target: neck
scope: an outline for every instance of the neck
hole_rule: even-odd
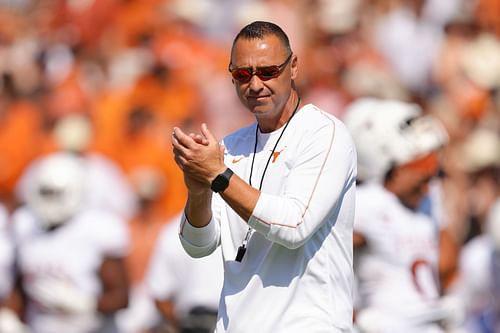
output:
[[[292,90],[292,92],[289,97],[282,110],[275,119],[257,119],[258,125],[262,133],[267,133],[272,132],[280,128],[286,124],[290,119],[295,111],[299,109],[301,105],[300,99],[296,91]]]

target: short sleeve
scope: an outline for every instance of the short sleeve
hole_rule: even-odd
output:
[[[112,214],[102,213],[98,213],[91,217],[96,224],[99,231],[96,233],[97,237],[96,241],[101,253],[105,257],[118,258],[126,256],[129,251],[129,247],[130,237],[127,223],[119,217]]]

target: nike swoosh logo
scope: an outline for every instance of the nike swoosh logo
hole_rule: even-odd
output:
[[[235,164],[239,162],[244,158],[242,157],[238,157],[240,158],[233,158],[232,163]]]

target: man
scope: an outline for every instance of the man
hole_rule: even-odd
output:
[[[33,175],[27,198],[27,204],[14,212],[12,219],[13,234],[17,257],[16,263],[20,289],[15,289],[6,304],[8,308],[20,310],[13,302],[16,294],[22,293],[26,296],[25,311],[20,317],[24,317],[31,332],[36,333],[72,332],[76,333],[113,332],[113,316],[114,312],[127,306],[128,298],[128,286],[123,259],[128,249],[128,232],[125,223],[118,217],[107,212],[89,209],[84,205],[84,177],[83,162],[79,157],[64,153],[56,153],[41,160]]]
[[[188,199],[180,229],[180,237],[185,250],[193,257],[207,256],[221,245],[224,263],[224,281],[219,308],[216,332],[350,332],[352,327],[352,228],[354,208],[356,168],[356,151],[346,128],[340,121],[311,104],[302,105],[294,84],[298,74],[298,58],[292,51],[286,34],[275,24],[260,21],[249,24],[240,31],[233,43],[229,67],[237,94],[241,101],[256,118],[255,123],[226,137],[220,146],[204,123],[201,127],[201,134],[187,134],[178,128],[174,128],[172,143],[176,161],[183,171],[188,193]]]
[[[363,185],[358,187],[354,229],[355,247],[355,266],[359,295],[356,322],[362,332],[443,332],[437,322],[449,318],[450,313],[440,298],[439,286],[437,282],[438,248],[438,226],[430,216],[419,211],[422,199],[426,196],[430,182],[437,173],[439,165],[437,151],[447,140],[444,130],[434,119],[422,115],[422,109],[417,105],[394,101],[386,101],[374,99],[361,99],[348,106],[344,120],[353,135],[357,147],[359,172]]]

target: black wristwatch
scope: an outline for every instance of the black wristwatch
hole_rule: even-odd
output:
[[[224,172],[220,174],[212,181],[211,186],[212,191],[217,192],[215,193],[223,192],[229,185],[230,178],[232,177],[233,173],[232,169],[227,168]]]

